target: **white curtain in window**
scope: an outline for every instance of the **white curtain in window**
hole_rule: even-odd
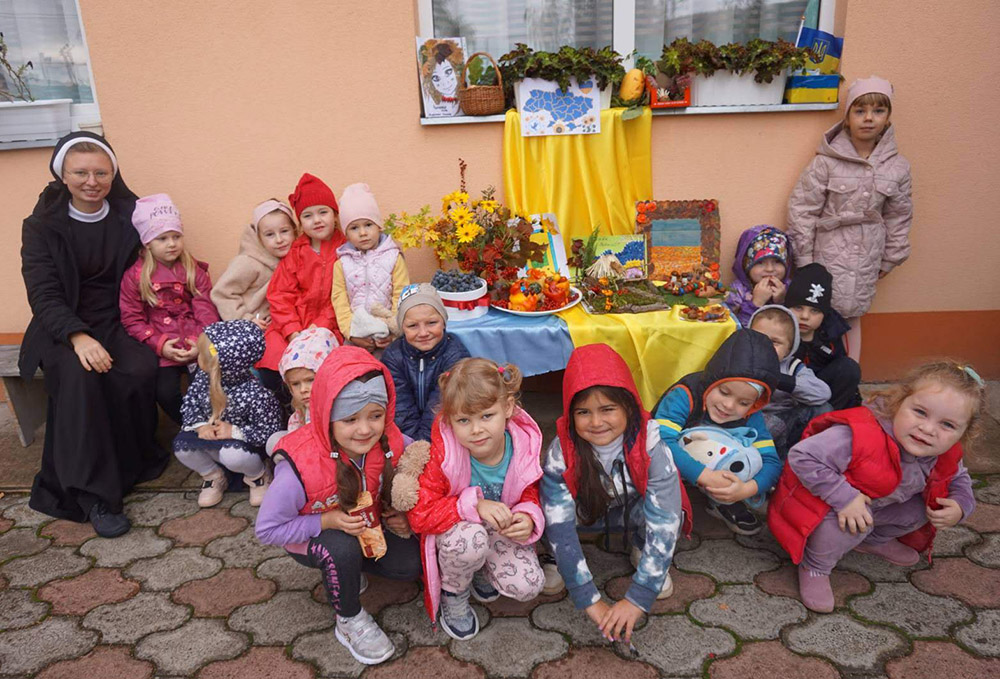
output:
[[[506,53],[518,42],[524,42],[535,50],[555,51],[564,45],[599,48],[612,44],[613,0],[432,0],[434,37],[466,37],[468,55],[477,51],[485,51],[496,57]]]
[[[89,55],[84,41],[76,0],[0,0],[0,29],[9,48],[8,59],[15,67],[30,60],[34,68],[27,70],[25,79],[35,99],[72,98],[75,103],[94,103],[88,63]]]
[[[744,42],[758,37],[770,40],[781,38],[794,42],[802,19],[809,9],[810,16],[815,16],[817,0],[635,0],[636,48],[640,54],[656,58],[661,54],[663,45],[671,42],[678,37],[686,37],[693,41],[707,39],[717,44]]]

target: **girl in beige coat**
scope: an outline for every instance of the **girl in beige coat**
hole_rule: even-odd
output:
[[[225,271],[212,289],[211,297],[223,321],[243,319],[253,321],[264,331],[270,319],[270,314],[266,294],[269,281],[280,259],[286,255],[297,235],[295,223],[290,207],[275,199],[270,199],[259,204],[254,210],[251,223],[246,227],[241,239],[239,255],[232,259]]]
[[[849,88],[845,119],[826,131],[814,158],[803,172],[791,195],[788,210],[788,233],[791,239],[797,268],[813,262],[823,264],[833,276],[832,306],[852,325],[845,338],[849,355],[858,361],[861,346],[860,317],[868,311],[873,301],[877,281],[908,258],[910,251],[908,236],[912,220],[910,163],[898,152],[893,128],[890,123],[892,86],[887,80],[873,76],[855,81]]]

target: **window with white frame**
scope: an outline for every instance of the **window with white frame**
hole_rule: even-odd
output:
[[[8,47],[8,59],[15,67],[30,60],[32,67],[26,71],[24,78],[35,100],[72,98],[73,123],[98,123],[100,118],[90,65],[90,61],[77,0],[0,0],[0,30]]]
[[[599,47],[610,45],[621,54],[628,55],[634,50],[643,55],[658,59],[664,45],[683,35],[693,41],[707,39],[718,44],[747,41],[754,38],[795,40],[801,24],[833,33],[835,0],[418,0],[418,29],[420,36],[465,37],[469,53],[485,51],[498,58],[520,41],[537,50],[553,51],[564,45]]]

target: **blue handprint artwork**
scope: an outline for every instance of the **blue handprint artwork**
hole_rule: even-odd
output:
[[[600,133],[600,91],[591,79],[578,84],[573,78],[567,92],[561,92],[557,83],[538,79],[529,78],[517,83],[518,104],[521,116],[522,136],[538,136]]]

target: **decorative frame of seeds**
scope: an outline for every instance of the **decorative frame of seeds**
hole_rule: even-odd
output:
[[[718,200],[714,199],[677,201],[637,201],[636,206],[636,233],[644,234],[646,238],[650,280],[669,281],[672,272],[690,272],[720,261],[721,224]]]

